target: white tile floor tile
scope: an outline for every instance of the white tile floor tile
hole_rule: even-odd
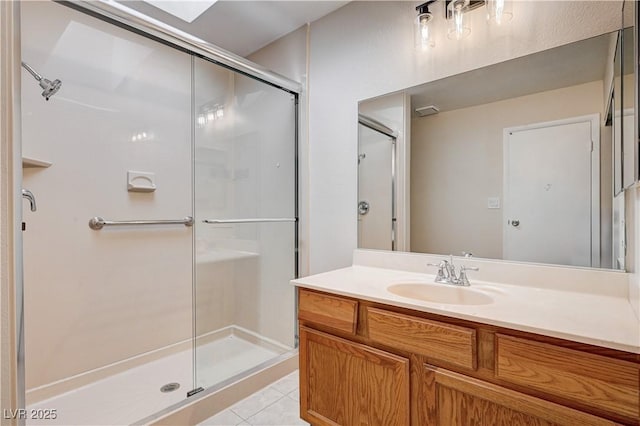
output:
[[[244,419],[240,417],[229,409],[227,409],[210,418],[199,424],[199,426],[233,426],[244,423]]]
[[[247,420],[248,423],[253,426],[288,426],[307,425],[307,423],[301,420],[299,416],[299,403],[289,397],[285,396],[248,419]]]
[[[284,394],[287,394],[296,389],[298,389],[299,385],[299,378],[298,369],[296,371],[288,375],[274,383],[272,387]]]
[[[271,387],[267,387],[255,393],[231,407],[231,411],[243,418],[245,420],[272,404],[284,396],[284,394]]]
[[[219,425],[223,423],[211,423],[217,419],[227,418],[229,411],[244,420],[240,423],[230,423],[228,425],[257,426],[309,426],[299,416],[299,403],[298,370],[280,380],[262,389],[228,409],[206,420],[201,425]],[[237,417],[230,417],[229,422],[235,421]],[[290,391],[285,395],[281,390]]]
[[[297,388],[286,395],[293,399],[299,402],[300,400],[299,388]]]

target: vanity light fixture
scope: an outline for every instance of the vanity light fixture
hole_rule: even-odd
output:
[[[470,35],[471,29],[468,24],[466,14],[473,10],[486,5],[487,9],[487,21],[499,25],[512,19],[513,15],[511,10],[512,0],[444,0],[445,8],[445,16],[449,23],[447,34],[448,39],[460,40]],[[433,23],[434,16],[429,10],[429,6],[438,0],[430,0],[417,6],[415,10],[419,13],[414,21],[414,27],[415,47],[419,50],[424,50],[435,46]]]
[[[419,13],[414,22],[414,27],[415,45],[418,50],[426,50],[427,48],[431,48],[435,46],[435,41],[432,28],[431,27],[431,23],[433,19],[433,15],[429,10],[429,5],[437,0],[431,0],[417,6],[415,10]]]

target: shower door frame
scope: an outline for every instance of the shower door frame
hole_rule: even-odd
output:
[[[297,82],[205,41],[183,31],[177,29],[116,2],[100,0],[81,1],[53,0],[55,2],[69,7],[137,33],[141,35],[190,54],[196,55],[225,67],[286,91],[298,97],[302,91],[302,84]]]
[[[0,2],[0,41],[1,45],[0,60],[0,100],[2,104],[2,111],[0,115],[0,182],[2,182],[0,209],[0,236],[9,243],[3,246],[8,250],[0,250],[0,267],[3,271],[0,275],[0,301],[2,313],[0,320],[0,342],[0,371],[10,374],[2,374],[0,406],[3,410],[1,423],[24,425],[27,417],[19,415],[18,409],[25,409],[25,397],[24,318],[24,290],[22,262],[22,167],[20,167],[22,157],[21,146],[21,45],[20,22],[20,2]],[[6,410],[10,410],[13,419],[5,419]]]
[[[21,225],[22,221],[21,194],[22,183],[21,150],[21,73],[20,2],[0,2],[0,21],[4,29],[2,35],[1,92],[4,110],[0,119],[0,132],[9,139],[0,148],[0,159],[4,160],[6,155],[12,156],[0,175],[2,180],[6,179],[12,184],[6,204],[0,204],[0,224],[4,223],[14,228],[9,233],[10,253],[2,253],[0,261],[8,263],[9,276],[13,275],[13,282],[7,280],[9,285],[0,294],[2,309],[9,308],[9,315],[3,314],[3,320],[8,317],[9,329],[3,326],[0,332],[4,341],[10,341],[8,350],[2,349],[0,364],[1,371],[10,371],[10,394],[5,396],[6,386],[2,386],[2,408],[16,413],[20,409],[25,409],[25,393],[24,314]],[[71,8],[194,56],[199,57],[287,92],[294,96],[294,190],[294,279],[299,275],[299,157],[300,122],[299,102],[303,92],[302,84],[267,69],[246,59],[115,2],[105,0],[93,1],[78,1],[52,0],[57,3]],[[198,397],[204,397],[238,379],[286,358],[287,352],[226,381],[197,393]],[[144,419],[148,421],[193,402],[193,398],[187,398]],[[297,322],[297,293],[292,321]],[[14,423],[24,425],[27,419],[18,417]],[[296,330],[294,350],[298,347],[298,338]],[[9,408],[4,405],[8,397],[10,401]],[[1,284],[6,284],[3,275]],[[5,303],[5,297],[11,298]]]

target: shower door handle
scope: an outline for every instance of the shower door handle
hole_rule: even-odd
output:
[[[206,219],[202,220],[203,223],[210,224],[222,224],[245,223],[251,223],[274,222],[297,222],[297,218],[248,218],[246,219]]]

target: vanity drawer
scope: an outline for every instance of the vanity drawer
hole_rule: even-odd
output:
[[[503,380],[613,413],[617,413],[635,419],[639,418],[640,383],[639,366],[628,362],[520,338],[496,334],[496,376]]]
[[[298,312],[298,316],[299,320],[307,321],[326,326],[353,334],[356,332],[356,323],[358,302],[354,300],[299,289]]]
[[[433,360],[438,360],[446,362],[462,367],[475,370],[477,365],[476,346],[476,331],[473,329],[391,312],[371,307],[366,307],[366,323],[370,340],[413,353],[426,356]]]

